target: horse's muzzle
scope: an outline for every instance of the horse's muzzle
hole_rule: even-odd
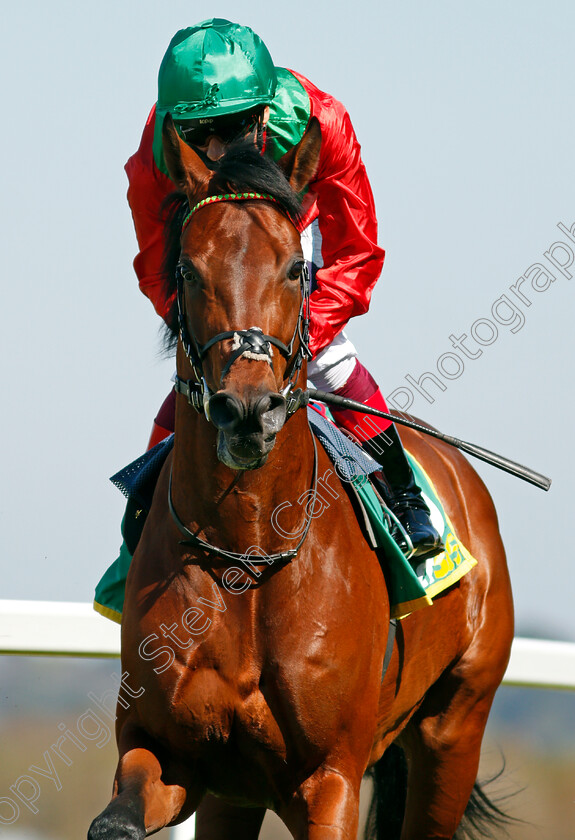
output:
[[[233,469],[254,469],[262,466],[275,443],[275,437],[285,423],[286,415],[286,399],[277,392],[256,393],[249,397],[240,398],[237,394],[229,390],[215,392],[209,401],[209,417],[218,430],[218,458],[227,466]]]

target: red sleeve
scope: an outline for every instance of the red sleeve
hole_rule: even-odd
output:
[[[134,267],[141,291],[150,299],[158,314],[163,318],[167,316],[174,298],[167,298],[162,272],[163,253],[164,249],[163,224],[161,217],[161,205],[166,196],[175,189],[170,179],[157,168],[153,156],[153,142],[155,119],[155,105],[146,122],[139,149],[127,162],[125,168],[129,183],[127,198],[130,206],[139,247],[139,252],[134,260]]]
[[[361,150],[347,111],[339,101],[321,91],[305,78],[290,70],[303,85],[310,96],[311,114],[319,119],[322,133],[322,143],[318,173],[310,187],[312,194],[307,196],[306,222],[318,216],[322,243],[323,266],[316,274],[317,286],[311,297],[311,349],[315,355],[329,344],[351,318],[368,310],[372,292],[382,270],[385,252],[377,244],[377,223],[371,187],[361,157]]]

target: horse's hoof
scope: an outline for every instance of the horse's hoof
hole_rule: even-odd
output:
[[[105,811],[93,820],[88,832],[88,840],[144,840],[146,833],[143,821],[139,814],[135,813],[135,809],[125,806],[115,807],[113,802]]]

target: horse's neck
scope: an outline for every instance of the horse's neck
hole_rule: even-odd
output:
[[[298,411],[281,430],[265,465],[257,470],[236,472],[226,467],[218,460],[216,452],[216,430],[203,415],[199,415],[182,401],[176,411],[176,429],[173,462],[172,498],[179,517],[189,529],[208,541],[228,550],[241,551],[256,545],[266,554],[282,551],[293,542],[289,535],[301,533],[308,502],[306,494],[312,487],[314,468],[313,445],[305,411]]]

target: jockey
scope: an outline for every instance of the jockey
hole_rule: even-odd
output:
[[[322,140],[318,170],[303,199],[302,246],[312,276],[310,347],[313,357],[308,364],[308,377],[316,388],[349,398],[385,412],[389,411],[376,381],[357,358],[357,351],[343,330],[351,317],[365,313],[383,265],[384,252],[377,244],[377,225],[373,197],[350,118],[342,104],[295,71],[275,67],[266,46],[251,29],[220,19],[210,19],[178,32],[171,41],[159,71],[158,100],[149,115],[138,151],[127,161],[128,194],[140,250],[133,262],[141,290],[148,296],[161,318],[167,319],[174,300],[167,295],[162,271],[164,240],[161,204],[173,188],[163,156],[161,131],[165,114],[170,113],[182,138],[202,156],[217,161],[231,141],[252,132],[262,152],[277,160],[300,141],[311,115],[320,121]],[[382,467],[386,482],[386,501],[411,539],[416,556],[431,556],[443,549],[393,423],[351,411],[333,411],[336,422],[359,438],[364,448]],[[172,390],[156,418],[149,445],[154,445],[173,430],[175,394]]]

